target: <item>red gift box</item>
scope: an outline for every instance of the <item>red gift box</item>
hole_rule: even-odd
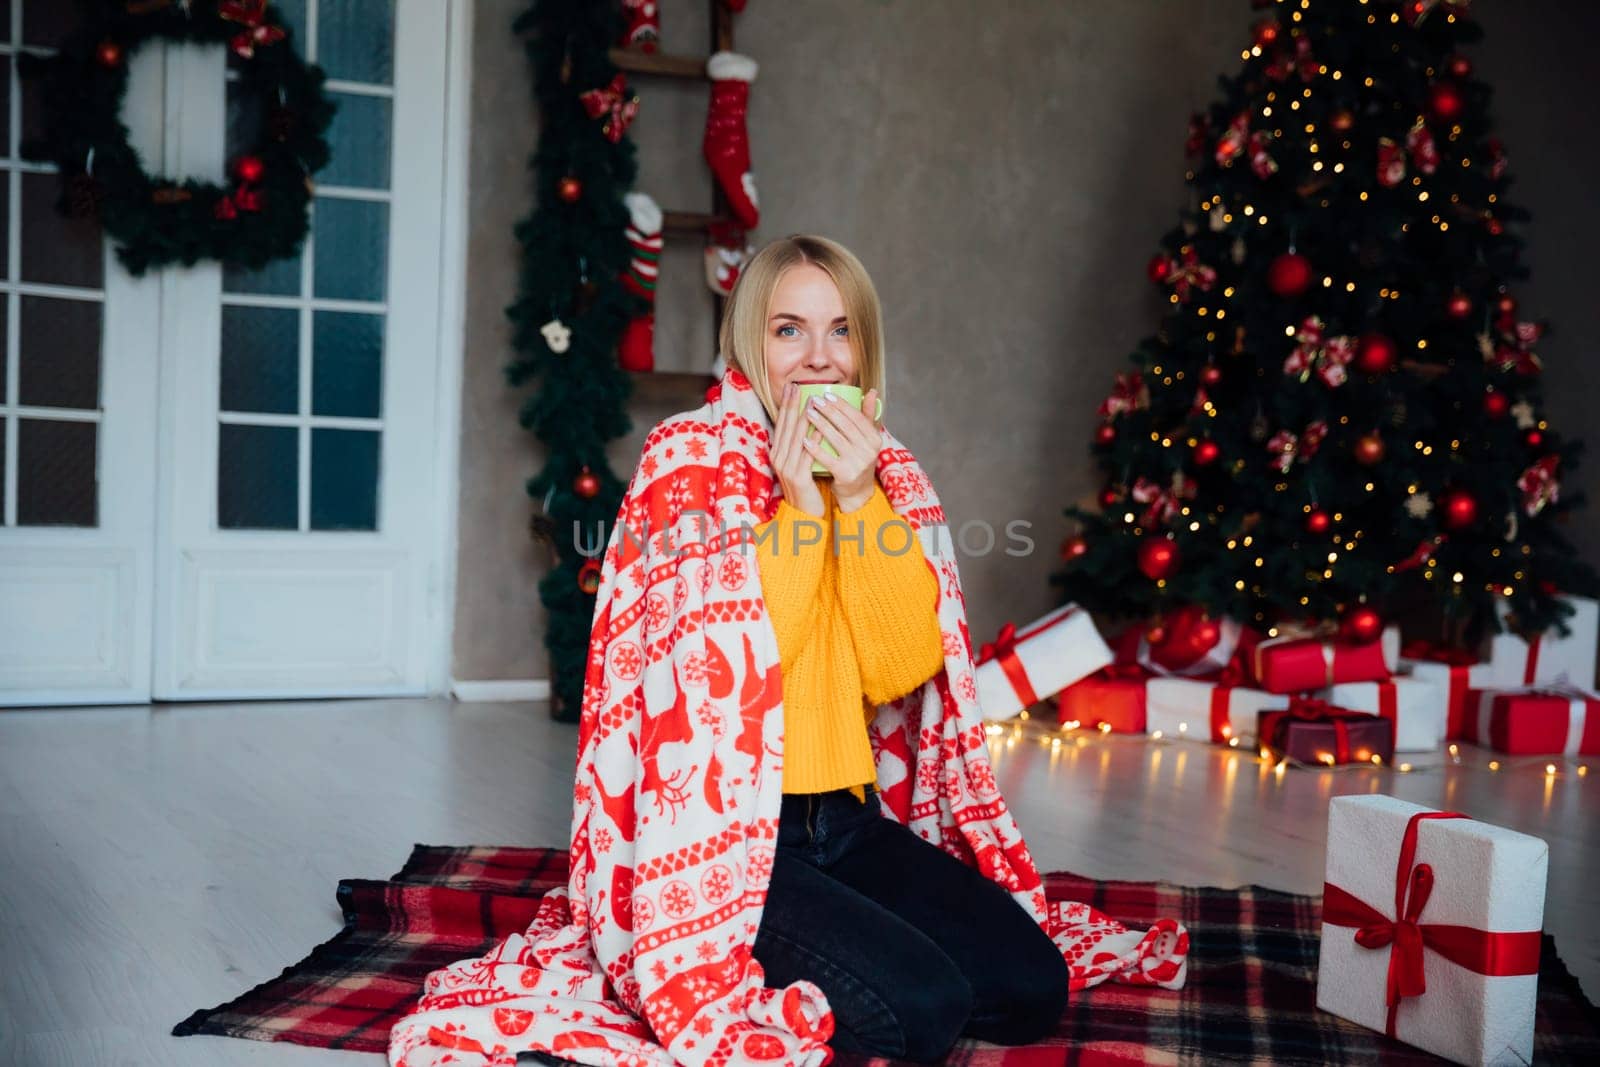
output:
[[[1150,675],[1137,665],[1115,664],[1068,686],[1059,695],[1059,722],[1063,724],[1075,721],[1084,727],[1098,729],[1102,723],[1108,724],[1113,732],[1143,734],[1146,727],[1146,698],[1145,683]]]
[[[1468,717],[1468,739],[1509,755],[1600,755],[1600,697],[1582,691],[1545,688],[1526,690],[1473,692],[1476,714]]]
[[[1343,640],[1308,637],[1282,637],[1263,641],[1255,647],[1252,665],[1259,687],[1274,693],[1290,693],[1323,688],[1342,682],[1376,681],[1387,679],[1392,672],[1382,640],[1359,644]]]
[[[1394,720],[1337,707],[1317,698],[1294,697],[1286,711],[1262,711],[1258,717],[1257,737],[1259,744],[1280,756],[1286,756],[1306,764],[1342,764],[1370,761],[1374,754],[1387,763],[1394,755]]]
[[[1446,694],[1446,721],[1445,740],[1465,739],[1468,732],[1467,721],[1475,713],[1477,705],[1470,691],[1493,688],[1493,666],[1464,650],[1418,640],[1405,643],[1401,653],[1403,667],[1409,667],[1413,677],[1432,682],[1444,689]]]

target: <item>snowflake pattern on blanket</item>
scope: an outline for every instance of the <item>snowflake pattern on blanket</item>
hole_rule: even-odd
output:
[[[699,408],[667,418],[651,429],[605,550],[587,663],[575,777],[569,882],[545,895],[528,930],[508,936],[487,953],[431,973],[415,1006],[392,1030],[389,1052],[391,1067],[511,1067],[520,1051],[540,1051],[596,1067],[727,1067],[731,1065],[822,1067],[832,1059],[833,1016],[822,990],[809,980],[769,989],[752,951],[770,879],[781,803],[783,709],[778,647],[762,596],[750,529],[774,514],[780,492],[767,454],[772,424],[745,375],[730,366]],[[977,698],[964,599],[941,505],[930,481],[911,453],[885,429],[876,475],[895,511],[917,531],[929,563],[941,578],[937,610],[944,638],[945,666],[919,689],[877,709],[869,730],[885,818],[893,818],[1006,888],[1063,951],[1075,990],[1111,981],[1179,988],[1185,979],[1189,937],[1174,919],[1134,932],[1082,903],[1047,901],[1032,857],[995,782]]]

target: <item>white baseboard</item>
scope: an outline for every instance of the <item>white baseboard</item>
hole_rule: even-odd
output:
[[[484,681],[452,680],[451,690],[453,697],[461,702],[514,702],[548,700],[551,694],[550,681],[537,680],[490,680]]]

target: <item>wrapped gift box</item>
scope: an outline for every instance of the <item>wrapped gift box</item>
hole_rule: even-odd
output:
[[[1319,695],[1335,706],[1384,718],[1395,724],[1393,750],[1403,752],[1436,751],[1444,735],[1446,714],[1445,691],[1433,682],[1412,677],[1399,676],[1388,680],[1340,683],[1321,691]]]
[[[1576,690],[1535,689],[1508,691],[1488,691],[1472,694],[1476,714],[1470,717],[1468,740],[1510,755],[1600,755],[1600,696]]]
[[[1402,652],[1400,667],[1412,677],[1435,684],[1443,692],[1445,703],[1444,732],[1440,740],[1458,740],[1467,738],[1469,717],[1476,713],[1476,704],[1470,691],[1493,688],[1493,666],[1461,651],[1436,647],[1419,642],[1407,644]]]
[[[1502,689],[1540,684],[1569,684],[1583,689],[1596,685],[1597,627],[1600,623],[1600,602],[1585,597],[1562,596],[1576,610],[1564,619],[1571,632],[1564,638],[1552,629],[1529,640],[1507,631],[1488,637],[1481,658],[1490,664],[1492,677],[1487,688]],[[1496,612],[1504,626],[1508,610],[1505,600],[1496,598]]]
[[[1282,636],[1263,641],[1256,646],[1252,660],[1253,676],[1260,687],[1274,693],[1290,693],[1321,689],[1338,683],[1383,680],[1392,674],[1399,658],[1399,628],[1388,627],[1379,640],[1362,644],[1336,638]]]
[[[1532,1063],[1535,1000],[1548,855],[1547,844],[1538,838],[1380,795],[1335,797],[1331,800],[1316,1007],[1460,1063]]]
[[[1049,613],[1019,631],[1009,623],[1003,626],[995,641],[982,645],[975,667],[979,703],[986,720],[1008,719],[1111,663],[1114,657],[1086,611],[1073,604],[1067,604]]]
[[[1254,738],[1258,713],[1263,710],[1287,708],[1290,697],[1231,683],[1227,680],[1154,677],[1146,683],[1146,732],[1153,735],[1159,732],[1165,737],[1225,744],[1235,736],[1243,740]]]
[[[1303,763],[1327,765],[1368,762],[1375,756],[1387,763],[1391,761],[1395,750],[1393,720],[1330,705],[1322,700],[1293,698],[1288,710],[1261,712],[1256,733],[1258,744],[1276,757],[1288,757]]]
[[[1138,666],[1115,664],[1068,686],[1059,694],[1058,713],[1059,723],[1076,722],[1084,728],[1097,729],[1104,723],[1114,732],[1143,734],[1146,729],[1146,698],[1145,685],[1149,674]]]

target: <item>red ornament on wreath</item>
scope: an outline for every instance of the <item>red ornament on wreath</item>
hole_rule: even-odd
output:
[[[1300,296],[1312,286],[1313,270],[1310,260],[1296,252],[1286,252],[1275,258],[1268,267],[1267,282],[1269,289],[1277,296],[1287,298]]]
[[[1493,236],[1501,236],[1504,232],[1504,225],[1499,219],[1491,217],[1486,220],[1485,227],[1487,233]]]
[[[1459,80],[1465,80],[1473,74],[1473,66],[1469,58],[1460,54],[1455,54],[1447,58],[1445,68],[1447,73],[1453,78]]]
[[[1100,505],[1103,510],[1108,510],[1116,505],[1121,500],[1121,493],[1116,487],[1110,486],[1106,486],[1099,493],[1098,500]]]
[[[1153,581],[1165,580],[1177,572],[1180,554],[1176,542],[1168,537],[1152,534],[1144,537],[1139,546],[1137,554],[1137,561],[1140,571]]]
[[[1340,629],[1341,636],[1348,640],[1361,644],[1368,644],[1381,638],[1384,625],[1382,617],[1373,607],[1359,606],[1348,610],[1341,622]]]
[[[1195,445],[1193,451],[1193,458],[1197,466],[1208,466],[1216,461],[1220,455],[1220,448],[1215,441],[1208,439],[1200,439]]]
[[[586,465],[575,478],[573,484],[573,489],[576,495],[584,499],[592,499],[600,492],[600,482],[598,478]]]
[[[95,49],[95,60],[99,65],[108,69],[113,69],[123,64],[125,54],[123,49],[116,41],[107,40],[100,43]]]
[[[1515,297],[1508,293],[1501,293],[1495,300],[1496,315],[1503,319],[1514,319],[1518,309],[1518,303]]]
[[[1252,30],[1254,44],[1262,49],[1266,49],[1277,41],[1281,32],[1281,27],[1275,18],[1265,18],[1256,23]]]
[[[1460,321],[1467,319],[1472,313],[1473,305],[1471,298],[1464,292],[1456,289],[1447,299],[1445,306],[1445,312],[1450,318]]]
[[[235,173],[240,180],[247,183],[256,183],[262,180],[265,169],[263,162],[259,157],[252,155],[247,155],[240,158],[235,165]]]
[[[1200,369],[1199,376],[1201,384],[1209,388],[1213,388],[1222,382],[1223,374],[1221,368],[1209,363]]]
[[[1171,274],[1173,269],[1173,262],[1171,258],[1163,254],[1158,254],[1151,257],[1147,264],[1146,273],[1150,281],[1157,284],[1163,284]]]
[[[1089,547],[1087,540],[1082,534],[1067,537],[1060,545],[1060,555],[1063,560],[1071,562],[1081,558],[1087,554]]]
[[[1320,509],[1314,509],[1306,515],[1304,526],[1307,532],[1317,536],[1325,535],[1331,527],[1331,518],[1327,511]]]
[[[1095,441],[1097,445],[1106,446],[1115,441],[1117,435],[1115,427],[1109,423],[1105,423],[1096,428],[1095,435]]]
[[[1456,488],[1447,491],[1440,502],[1444,523],[1448,529],[1461,530],[1471,526],[1477,521],[1479,511],[1477,499],[1465,489]]]
[[[577,578],[577,585],[585,595],[595,595],[601,583],[602,567],[597,559],[589,558],[580,566]]]
[[[1364,466],[1374,466],[1383,460],[1386,450],[1383,439],[1379,433],[1373,432],[1357,438],[1352,451],[1357,462]]]
[[[560,200],[569,205],[577,203],[583,193],[583,184],[578,178],[571,176],[566,176],[559,179],[557,186],[557,195]]]
[[[1369,374],[1384,374],[1393,369],[1398,357],[1398,350],[1394,341],[1382,333],[1368,333],[1359,340],[1355,356],[1356,365],[1363,372]]]
[[[1464,99],[1459,87],[1452,81],[1439,81],[1429,88],[1429,109],[1433,116],[1442,122],[1451,123],[1460,117],[1465,107]]]
[[[1542,447],[1544,440],[1543,433],[1538,429],[1534,428],[1527,431],[1524,437],[1525,444],[1530,448],[1535,449]]]
[[[1492,419],[1503,418],[1509,411],[1509,400],[1505,393],[1491,389],[1485,392],[1483,404],[1483,410],[1486,416]]]

